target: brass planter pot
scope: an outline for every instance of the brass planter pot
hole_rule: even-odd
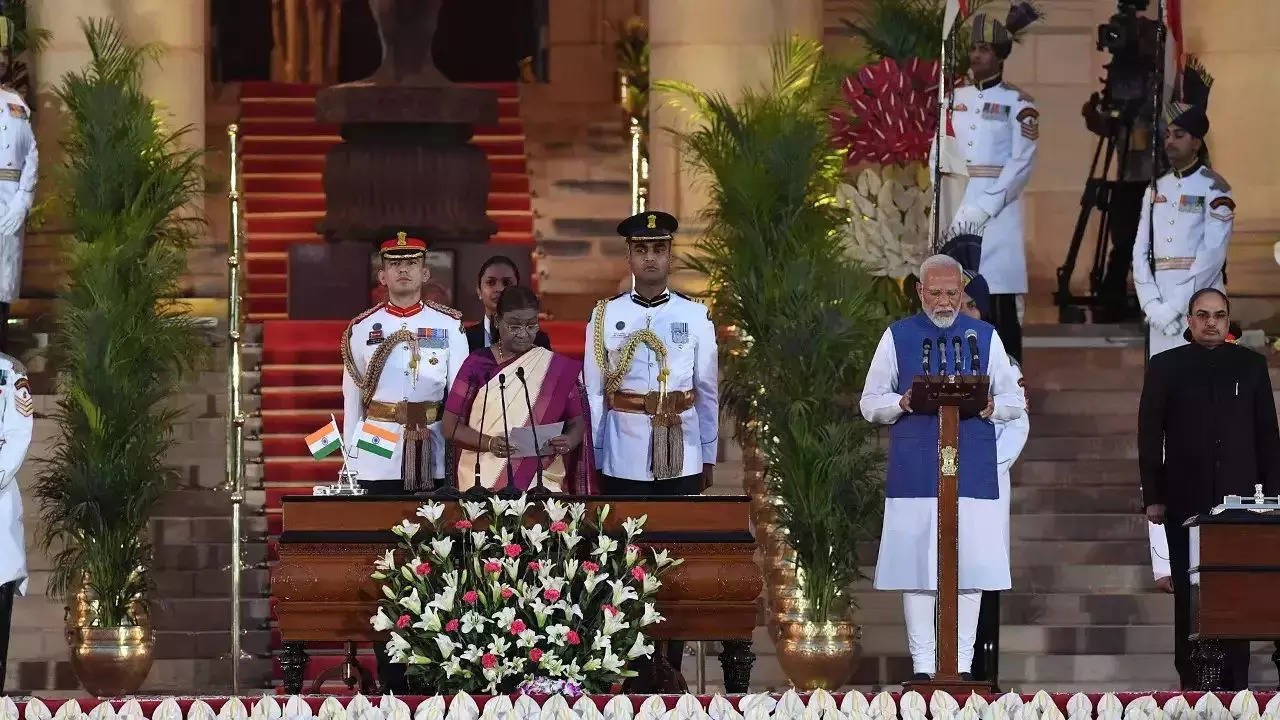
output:
[[[135,694],[145,680],[152,666],[154,641],[150,626],[105,627],[104,628],[76,627],[70,647],[71,663],[76,676],[87,691],[96,697],[117,697]]]
[[[778,658],[783,670],[797,690],[808,691],[819,689],[834,691],[848,683],[861,660],[860,628],[850,622],[836,622],[818,623],[803,621],[781,623],[777,645]]]

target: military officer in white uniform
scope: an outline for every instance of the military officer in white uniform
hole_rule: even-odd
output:
[[[1039,17],[1029,5],[1022,3],[1012,9],[1004,24],[981,12],[972,17],[973,47],[969,55],[973,83],[956,89],[952,100],[951,121],[959,150],[964,154],[969,178],[962,201],[950,225],[949,235],[967,232],[982,235],[980,266],[974,269],[986,277],[991,293],[992,319],[1011,357],[1021,360],[1020,299],[1028,290],[1025,254],[1024,210],[1022,196],[1033,169],[1039,130],[1039,113],[1031,96],[1002,79],[1003,66],[1012,49],[1013,36]]]
[[[343,433],[350,467],[364,486],[376,493],[398,493],[431,490],[445,475],[445,445],[440,422],[443,401],[469,351],[460,322],[460,312],[422,299],[422,285],[430,278],[425,263],[425,242],[401,233],[381,245],[381,268],[378,273],[379,282],[387,287],[388,300],[352,320],[342,340],[344,414]],[[389,458],[374,449],[391,447]]]
[[[0,350],[7,345],[7,325],[10,304],[19,296],[22,265],[23,237],[26,216],[33,203],[37,177],[37,146],[32,129],[29,109],[24,99],[7,83],[11,73],[14,26],[10,19],[0,17],[0,100],[4,105],[0,121]]]
[[[3,693],[11,615],[15,596],[26,594],[28,574],[25,557],[23,511],[17,476],[31,440],[34,406],[25,370],[14,358],[0,353],[0,694]]]
[[[617,228],[628,244],[628,260],[633,276],[633,290],[597,304],[586,331],[585,384],[591,409],[593,442],[604,491],[608,494],[697,494],[710,485],[718,447],[718,370],[715,332],[706,307],[668,288],[672,237],[678,226],[674,216],[652,210],[624,220]]]

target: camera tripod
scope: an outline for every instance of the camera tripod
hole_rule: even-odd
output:
[[[1135,298],[1128,293],[1127,281],[1143,195],[1150,180],[1127,180],[1128,163],[1136,121],[1113,112],[1107,121],[1107,131],[1099,136],[1080,203],[1080,209],[1065,262],[1057,271],[1058,286],[1054,299],[1059,308],[1059,323],[1081,323],[1086,321],[1085,308],[1092,308],[1094,322],[1118,322],[1137,317],[1139,313]],[[1090,217],[1095,209],[1099,212],[1093,261],[1089,274],[1089,295],[1079,296],[1071,294],[1070,284],[1088,228]],[[1116,166],[1115,179],[1110,179],[1113,162]]]

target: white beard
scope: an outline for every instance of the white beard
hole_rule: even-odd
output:
[[[926,312],[926,315],[931,322],[937,327],[943,329],[950,328],[954,323],[958,313],[953,310],[949,316],[943,317],[931,312]]]

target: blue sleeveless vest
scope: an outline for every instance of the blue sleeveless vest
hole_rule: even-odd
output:
[[[896,393],[907,394],[913,377],[922,372],[922,343],[927,337],[933,345],[930,362],[933,374],[940,374],[939,338],[945,338],[946,373],[951,372],[955,362],[953,338],[960,338],[962,343],[961,366],[964,374],[971,374],[968,343],[963,341],[965,332],[972,329],[977,333],[979,353],[979,372],[986,372],[993,326],[960,314],[951,328],[938,328],[921,312],[890,325],[897,356],[898,375]],[[902,498],[919,497],[937,497],[939,421],[938,415],[906,414],[890,427],[890,445],[887,468],[886,496]],[[990,421],[975,417],[959,422],[959,496],[978,499],[997,499],[998,491],[994,426]]]

